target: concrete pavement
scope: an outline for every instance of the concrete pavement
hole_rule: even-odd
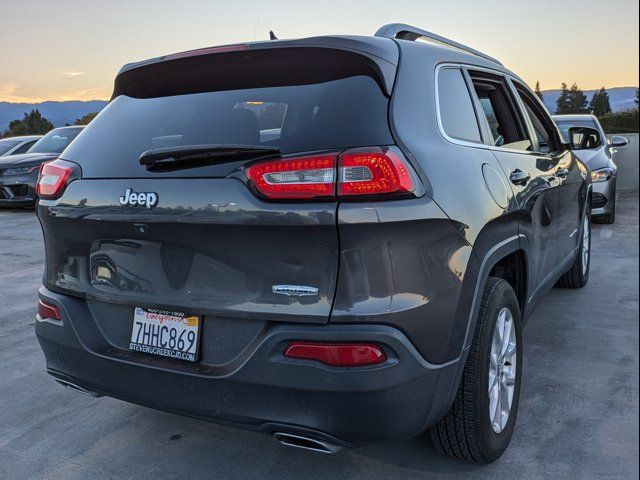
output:
[[[37,288],[42,274],[43,250],[40,227],[32,211],[0,211],[0,479],[157,479],[161,478],[280,479],[387,479],[516,478],[521,479],[638,478],[638,196],[621,196],[616,225],[594,225],[592,270],[589,284],[582,290],[553,290],[525,328],[524,374],[519,415],[513,440],[505,455],[492,465],[479,467],[439,456],[424,436],[401,444],[369,446],[331,456],[281,447],[267,436],[171,415],[108,398],[93,399],[62,387],[47,376],[43,357],[34,335]]]

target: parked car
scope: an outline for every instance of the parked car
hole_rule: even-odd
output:
[[[22,154],[27,152],[35,143],[38,139],[42,138],[42,135],[33,135],[31,136],[24,136],[1,138],[0,141],[0,157]]]
[[[117,76],[111,102],[58,159],[42,166],[37,213],[44,233],[46,260],[35,329],[50,373],[61,384],[92,395],[107,395],[155,408],[268,433],[285,445],[325,452],[366,443],[404,441],[428,429],[439,451],[474,462],[492,462],[504,452],[514,431],[522,374],[522,326],[554,284],[575,289],[587,284],[590,261],[589,170],[566,147],[551,117],[526,83],[493,58],[459,43],[407,25],[384,25],[373,37],[339,36],[251,43],[189,51],[124,66]]]
[[[616,196],[617,167],[614,162],[616,149],[628,145],[628,140],[621,136],[613,136],[611,140],[607,140],[605,133],[597,118],[592,115],[554,115],[553,117],[566,141],[573,141],[569,137],[569,129],[573,127],[585,127],[596,130],[591,136],[582,134],[578,129],[574,134],[579,136],[578,140],[573,138],[574,143],[581,143],[574,153],[590,168],[593,185],[593,191],[591,209],[593,219],[596,223],[613,224],[615,220]]]
[[[36,185],[40,164],[56,159],[59,155],[85,127],[79,126],[72,126],[53,129],[37,141],[23,154],[0,157],[0,207],[33,207],[37,200]]]

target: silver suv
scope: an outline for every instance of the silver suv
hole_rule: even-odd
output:
[[[591,169],[591,177],[593,184],[593,194],[591,208],[592,219],[597,223],[612,224],[615,220],[617,167],[614,161],[617,147],[625,147],[629,141],[623,136],[613,136],[609,141],[606,137],[603,129],[596,117],[592,115],[555,115],[553,117],[565,139],[569,141],[569,129],[573,127],[584,127],[597,130],[583,137],[584,148],[576,149],[575,154]]]

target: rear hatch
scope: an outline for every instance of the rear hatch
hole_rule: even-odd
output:
[[[325,323],[330,315],[338,272],[337,200],[333,197],[288,199],[286,195],[267,198],[248,180],[247,168],[266,159],[281,159],[297,166],[311,157],[311,175],[322,175],[322,158],[349,148],[393,145],[387,119],[389,99],[385,81],[371,56],[333,48],[263,48],[254,50],[246,47],[184,56],[123,71],[117,79],[113,100],[60,157],[79,166],[80,172],[57,199],[41,199],[38,209],[46,244],[45,286],[52,290],[121,306],[182,310],[194,314],[273,321]]]

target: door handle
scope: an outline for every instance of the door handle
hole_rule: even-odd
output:
[[[568,176],[569,172],[569,170],[565,168],[560,168],[555,172],[555,176],[560,178],[564,178]]]
[[[517,169],[512,171],[510,175],[510,181],[515,185],[523,186],[527,184],[531,177],[529,173]]]

